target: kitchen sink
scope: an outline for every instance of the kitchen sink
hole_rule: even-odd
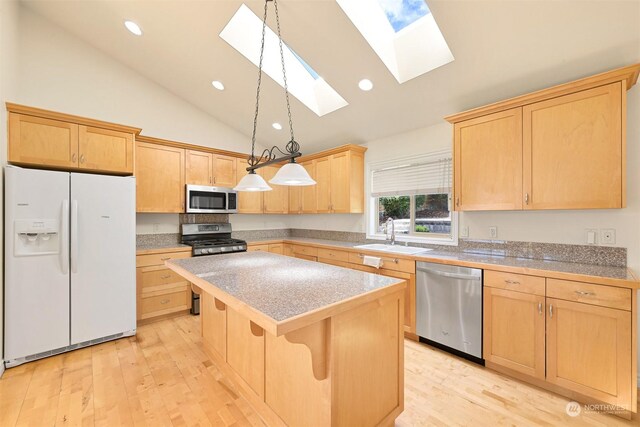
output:
[[[368,250],[394,253],[411,255],[416,254],[427,252],[433,249],[415,247],[403,246],[384,244],[365,244],[361,245],[355,246],[355,248]]]

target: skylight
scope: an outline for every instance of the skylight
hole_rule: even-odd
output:
[[[337,0],[338,4],[369,44],[399,83],[403,83],[448,63],[455,60],[427,4],[422,0]]]
[[[398,32],[431,12],[424,0],[376,0],[382,8],[388,20],[395,32]]]
[[[317,115],[322,116],[343,107],[349,104],[327,83],[323,80],[313,68],[289,47],[284,42],[283,49],[289,92]],[[243,3],[219,35],[223,39],[257,67],[259,63],[260,47],[262,28],[262,20],[251,11],[246,5]],[[265,34],[265,43],[263,63],[263,71],[281,86],[284,86],[278,36],[267,26]]]

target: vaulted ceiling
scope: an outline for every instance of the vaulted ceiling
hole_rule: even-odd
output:
[[[576,1],[554,0],[523,1],[485,0],[427,0],[428,4],[456,60],[401,85],[392,76],[334,0],[280,0],[279,5],[283,39],[347,100],[348,106],[320,118],[294,98],[292,106],[296,137],[307,153],[346,143],[360,143],[442,122],[445,115],[628,64],[640,61],[640,1]],[[256,67],[217,36],[243,2],[238,0],[178,1],[22,0],[26,6],[223,122],[250,136],[255,105]],[[268,77],[263,82],[259,138],[264,145],[284,143],[288,138],[287,130],[277,131],[270,126],[272,122],[286,123],[284,96],[280,86]],[[134,37],[122,27],[125,19],[135,20],[145,30],[142,37]],[[357,82],[368,77],[375,85],[370,92],[360,91]],[[264,3],[251,0],[245,2],[259,17]],[[227,89],[219,91],[212,88],[211,80],[221,80]]]

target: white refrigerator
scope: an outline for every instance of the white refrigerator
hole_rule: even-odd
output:
[[[4,360],[7,367],[105,341],[135,334],[136,319],[135,236],[135,178],[27,169],[7,165],[5,169],[5,219]]]

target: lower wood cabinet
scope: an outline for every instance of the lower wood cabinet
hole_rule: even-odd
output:
[[[191,284],[180,276],[164,266],[164,262],[170,259],[187,258],[191,256],[190,251],[181,251],[179,252],[159,252],[148,254],[141,254],[136,256],[137,300],[137,318],[138,322],[151,320],[158,317],[174,314],[182,314],[191,308]]]
[[[633,292],[626,288],[485,270],[484,305],[484,357],[489,368],[507,368],[507,373],[520,373],[539,381],[534,383],[573,398],[610,404],[629,412],[637,412],[636,332],[635,327],[637,308]],[[546,282],[546,288],[538,286],[541,280]]]

